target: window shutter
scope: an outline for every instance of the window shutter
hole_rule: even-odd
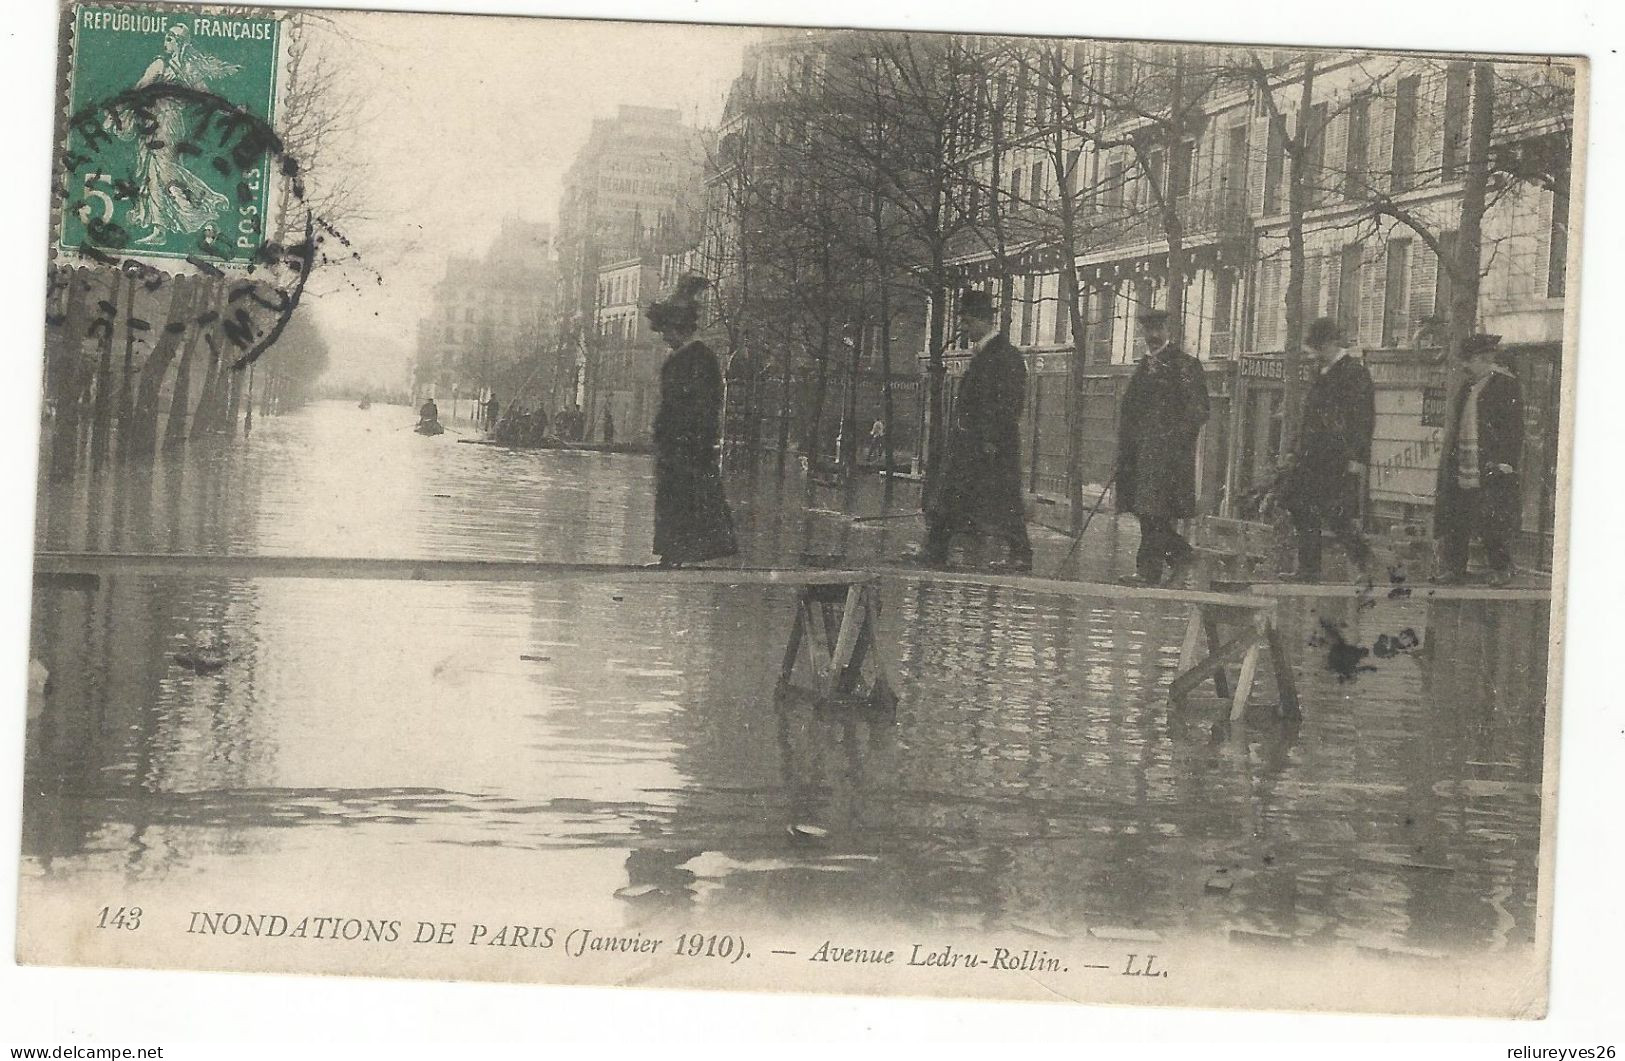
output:
[[[1342,262],[1341,255],[1335,250],[1328,250],[1322,254],[1322,281],[1325,293],[1324,300],[1326,308],[1324,314],[1336,319],[1338,315],[1338,294],[1341,288],[1341,279]]]
[[[1374,190],[1390,190],[1392,186],[1391,180],[1395,113],[1395,98],[1387,93],[1372,98],[1368,147],[1368,185]]]
[[[1364,347],[1379,347],[1381,342],[1382,313],[1385,282],[1385,257],[1386,243],[1376,245],[1369,243],[1363,248],[1362,261],[1358,343]]]
[[[1445,78],[1441,70],[1431,70],[1423,74],[1418,94],[1415,146],[1416,162],[1414,184],[1438,183],[1443,160],[1443,115],[1445,88]]]
[[[1409,322],[1409,336],[1414,336],[1426,318],[1435,312],[1435,289],[1437,265],[1437,254],[1424,242],[1418,239],[1413,245],[1410,277]]]
[[[1546,297],[1548,292],[1552,246],[1552,217],[1554,206],[1554,195],[1545,189],[1528,188],[1523,193],[1536,199],[1535,219],[1535,253],[1527,271],[1527,281],[1533,285],[1527,292],[1520,292],[1527,297],[1540,298]]]
[[[1349,115],[1346,109],[1330,118],[1326,132],[1326,149],[1322,157],[1324,171],[1318,180],[1325,190],[1321,193],[1320,202],[1327,202],[1335,197],[1334,189],[1340,189],[1344,183],[1344,177],[1348,170],[1347,163]]]
[[[1259,217],[1264,214],[1265,194],[1265,174],[1267,167],[1269,143],[1269,119],[1268,114],[1251,119],[1248,150],[1248,208],[1250,216]]]
[[[1289,200],[1294,164],[1290,154],[1283,145],[1279,194],[1283,210],[1289,209]],[[1283,133],[1283,142],[1290,142],[1297,134],[1299,116],[1295,102],[1283,109],[1284,128]]]

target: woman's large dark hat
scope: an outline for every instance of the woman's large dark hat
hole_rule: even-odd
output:
[[[697,328],[700,304],[698,297],[709,285],[710,281],[701,275],[685,274],[678,278],[674,291],[666,297],[652,302],[644,311],[652,330],[660,333],[670,329],[691,330]]]

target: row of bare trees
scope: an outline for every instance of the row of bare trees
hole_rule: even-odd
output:
[[[1564,217],[1574,97],[1572,71],[1513,61],[841,31],[770,43],[751,57],[711,151],[704,268],[719,283],[715,309],[731,353],[744,355],[745,444],[754,450],[769,376],[778,376],[780,453],[790,436],[790,379],[810,378],[802,451],[815,452],[831,380],[843,381],[848,440],[863,348],[873,347],[886,423],[896,423],[889,397],[898,352],[912,359],[923,333],[927,355],[925,455],[928,479],[943,464],[944,350],[952,344],[951,293],[965,281],[996,284],[1008,329],[1017,306],[1033,309],[1017,285],[1034,273],[1054,278],[1034,299],[1050,303],[1055,339],[1068,341],[1068,491],[1075,525],[1082,513],[1081,409],[1088,350],[1120,292],[1113,280],[1079,265],[1116,249],[1149,258],[1165,309],[1185,322],[1194,244],[1225,240],[1241,262],[1227,318],[1284,312],[1290,425],[1300,397],[1298,358],[1312,298],[1305,295],[1310,243],[1333,238],[1375,244],[1404,228],[1432,251],[1449,286],[1433,312],[1441,345],[1453,348],[1479,325],[1479,283],[1497,253],[1484,221],[1500,204],[1538,187],[1555,193]],[[1287,273],[1280,306],[1250,296],[1259,263],[1284,254]]]

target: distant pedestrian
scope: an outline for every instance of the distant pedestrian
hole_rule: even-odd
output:
[[[500,416],[500,403],[494,392],[488,398],[484,406],[485,420],[485,430],[490,431],[495,429]]]
[[[1141,532],[1135,574],[1121,580],[1130,584],[1160,585],[1166,569],[1171,584],[1182,582],[1192,564],[1194,552],[1175,530],[1175,521],[1196,515],[1196,450],[1199,434],[1209,415],[1209,400],[1201,363],[1181,350],[1170,334],[1168,312],[1146,306],[1137,316],[1146,350],[1126,388],[1120,411],[1116,483],[1118,511],[1137,515]]]
[[[1306,396],[1291,463],[1285,474],[1280,494],[1281,505],[1291,514],[1297,535],[1297,564],[1294,579],[1312,583],[1321,577],[1323,527],[1331,529],[1347,550],[1351,562],[1361,575],[1368,575],[1371,557],[1359,525],[1365,482],[1364,473],[1369,460],[1375,420],[1374,388],[1371,376],[1363,361],[1352,354],[1334,319],[1322,317],[1310,323],[1304,342],[1319,368]]]
[[[433,398],[428,396],[420,407],[419,412],[420,416],[419,420],[420,424],[438,423],[438,408]]]
[[[602,425],[602,441],[607,446],[613,446],[615,437],[615,423],[610,407],[606,405],[603,412]]]
[[[1521,388],[1515,375],[1494,360],[1501,340],[1499,335],[1477,334],[1465,338],[1461,347],[1461,370],[1451,382],[1435,495],[1435,535],[1440,541],[1441,571],[1435,581],[1448,584],[1466,580],[1470,540],[1476,536],[1483,544],[1490,569],[1488,583],[1505,586],[1512,578],[1511,540],[1520,516],[1519,463],[1522,459],[1523,427]]]
[[[1032,549],[1026,527],[1021,478],[1019,421],[1025,397],[1026,373],[1022,356],[995,325],[996,316],[989,293],[969,289],[959,299],[960,326],[973,343],[973,356],[961,383],[950,428],[950,447],[947,462],[925,506],[928,533],[919,560],[933,566],[946,566],[955,535],[978,532],[1001,539],[1008,545],[1008,559],[995,566],[1017,571],[1031,571]]]
[[[723,382],[718,358],[696,335],[699,309],[697,296],[708,284],[704,278],[687,275],[680,278],[675,293],[650,305],[645,312],[652,330],[660,334],[672,352],[661,366],[659,404],[653,427],[656,462],[654,550],[661,566],[671,567],[734,555],[738,550],[720,473],[718,448],[722,414]]]
[[[883,459],[886,430],[883,420],[878,419],[873,422],[867,442],[865,460],[872,462],[877,462]]]

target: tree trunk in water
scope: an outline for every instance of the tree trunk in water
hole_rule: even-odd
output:
[[[241,409],[243,389],[246,374],[246,370],[230,370],[226,373],[229,377],[228,388],[229,396],[227,410],[226,426],[228,433],[235,434],[236,427]]]
[[[888,497],[892,487],[891,472],[894,462],[894,443],[895,411],[892,383],[890,329],[891,318],[888,285],[884,281],[881,286],[879,305],[881,326],[880,347],[882,366],[882,419],[885,428],[882,439],[883,480]]]
[[[946,367],[944,357],[948,340],[946,318],[947,286],[939,281],[934,286],[930,296],[930,310],[928,329],[927,401],[924,480],[921,496],[931,497],[945,462],[946,447],[945,394]],[[933,251],[933,276],[941,278],[945,270],[939,248]]]
[[[110,454],[113,407],[112,376],[112,354],[117,315],[117,303],[121,293],[121,285],[127,281],[122,272],[113,272],[110,276],[111,283],[106,299],[98,301],[98,316],[91,326],[99,341],[99,359],[94,385],[94,405],[91,448],[93,465],[100,466]]]
[[[51,330],[48,349],[52,369],[50,377],[55,414],[52,427],[49,478],[55,482],[71,478],[76,470],[81,420],[81,394],[87,381],[82,348],[87,326],[88,279],[76,270],[68,270],[68,291],[61,319]]]
[[[151,456],[156,452],[158,441],[159,394],[170,364],[180,347],[182,338],[189,329],[187,322],[196,304],[192,280],[182,277],[174,281],[164,326],[153,350],[144,361],[130,429],[129,453],[138,456]]]
[[[255,397],[254,388],[256,365],[250,364],[248,371],[248,377],[244,404],[245,408],[243,427],[245,436],[250,434],[253,426]]]
[[[134,349],[137,331],[149,331],[150,327],[145,320],[137,320],[135,313],[137,282],[132,278],[127,288],[123,369],[119,384],[115,446],[118,459],[123,460],[128,456],[133,432],[134,373]]]
[[[857,413],[862,353],[865,338],[864,331],[861,327],[852,348],[852,353],[849,363],[849,385],[843,416],[846,426],[843,434],[842,463],[848,474],[855,468],[858,445],[858,432]]]
[[[215,402],[218,392],[218,382],[221,370],[222,354],[210,335],[208,339],[210,350],[210,356],[206,373],[192,420],[190,436],[195,437],[214,432],[217,419],[215,413]]]
[[[815,372],[814,388],[809,410],[803,451],[807,456],[810,467],[817,467],[820,457],[822,417],[827,396],[831,333],[830,321],[826,310],[820,322],[820,343]]]

